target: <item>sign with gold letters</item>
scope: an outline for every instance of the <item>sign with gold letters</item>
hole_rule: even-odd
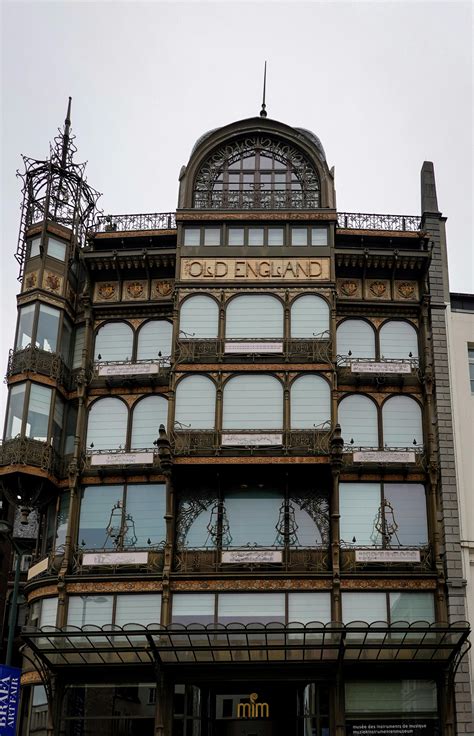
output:
[[[239,703],[237,706],[237,718],[251,719],[252,718],[269,718],[269,707],[268,703],[264,702],[257,703],[258,697],[258,693],[251,693],[249,697],[249,703]]]
[[[330,275],[330,258],[273,258],[263,259],[249,258],[245,259],[215,258],[200,259],[196,258],[182,258],[181,263],[180,278],[184,281],[252,281],[263,282],[270,281],[274,282],[301,281],[313,281],[328,280]]]

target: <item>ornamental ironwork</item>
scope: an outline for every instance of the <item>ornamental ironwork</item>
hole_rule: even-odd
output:
[[[242,189],[217,191],[211,189],[202,191],[194,191],[194,207],[198,209],[238,209],[242,210],[251,209],[313,209],[319,207],[320,198],[319,191],[303,191],[259,189],[255,187]]]
[[[34,346],[30,346],[16,351],[10,349],[7,370],[7,378],[17,374],[29,372],[44,375],[56,381],[71,390],[73,386],[71,370],[67,367],[59,354],[46,351]]]
[[[375,214],[338,212],[337,215],[337,227],[343,229],[348,229],[406,231],[416,232],[421,230],[421,217],[417,216],[407,215]]]
[[[93,233],[105,232],[106,233],[136,231],[165,230],[176,230],[176,220],[175,213],[170,212],[164,213],[146,213],[130,214],[108,215],[99,215],[89,229]]]
[[[0,445],[0,466],[33,466],[45,471],[49,474],[59,477],[65,476],[66,472],[64,465],[60,457],[49,443],[27,438],[18,438],[6,440]]]
[[[258,350],[255,340],[199,339],[181,337],[176,343],[176,364],[195,363],[235,362],[237,354],[239,361],[275,362],[280,354],[284,361],[332,364],[332,343],[327,332],[313,338],[301,339],[290,338],[281,341],[280,353],[266,349],[266,345],[274,345],[275,341],[265,340],[257,340]],[[233,344],[238,344],[239,350],[231,349]]]

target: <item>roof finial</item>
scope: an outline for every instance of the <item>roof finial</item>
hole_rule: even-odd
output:
[[[71,105],[72,99],[69,95],[68,102],[68,106],[66,116],[64,123],[64,129],[62,145],[61,165],[64,169],[66,167],[67,159],[67,153],[69,145],[71,120],[70,118],[71,112]]]
[[[260,113],[260,117],[265,118],[267,117],[266,106],[265,102],[266,90],[266,77],[267,61],[265,61],[264,66],[264,71],[263,90],[263,94],[262,105]]]

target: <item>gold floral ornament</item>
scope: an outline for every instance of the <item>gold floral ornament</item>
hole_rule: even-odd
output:
[[[61,283],[61,280],[59,276],[53,273],[47,272],[45,280],[45,284],[48,289],[55,292],[59,291]]]
[[[414,297],[415,288],[415,284],[408,282],[403,282],[398,285],[398,292],[404,299],[408,299]]]
[[[31,289],[35,287],[37,283],[37,274],[35,273],[29,273],[25,278],[25,286],[27,289]]]
[[[358,285],[356,281],[348,280],[341,283],[341,292],[345,295],[350,297],[355,295],[358,289]]]
[[[380,281],[374,281],[370,286],[370,290],[373,295],[379,298],[383,296],[385,294],[386,290],[386,285],[384,282]]]
[[[171,281],[158,281],[155,288],[159,296],[165,297],[171,294],[173,289],[173,285]]]
[[[136,299],[143,295],[144,287],[142,283],[137,281],[130,283],[127,287],[127,291],[130,297]]]
[[[112,283],[108,282],[107,283],[101,284],[98,289],[100,297],[106,300],[112,299],[116,292],[116,285]]]

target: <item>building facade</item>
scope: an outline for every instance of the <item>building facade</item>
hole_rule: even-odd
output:
[[[8,366],[9,397],[0,465],[3,493],[26,524],[33,509],[40,521],[34,560],[24,590],[30,611],[24,628],[22,734],[86,735],[237,736],[422,733],[450,735],[471,732],[466,623],[452,438],[445,316],[447,283],[444,220],[438,210],[432,164],[422,165],[422,216],[352,214],[337,212],[333,176],[319,138],[309,131],[268,119],[262,115],[210,131],[198,140],[181,174],[177,213],[105,216],[97,212],[97,193],[85,182],[84,167],[74,162],[69,116],[47,162],[25,159],[24,202],[17,255],[21,269],[17,333]]]

